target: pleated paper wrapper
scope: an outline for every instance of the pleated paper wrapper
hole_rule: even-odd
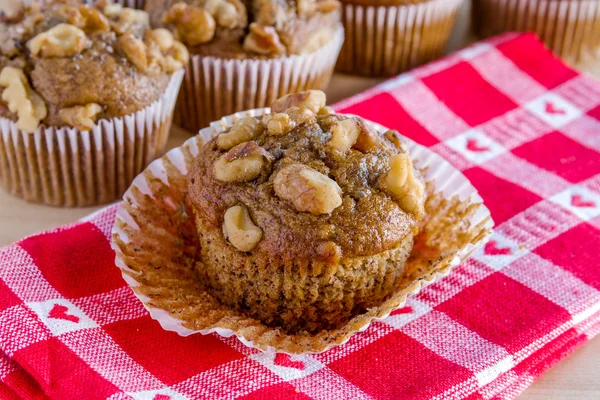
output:
[[[311,53],[266,59],[226,59],[207,56],[193,55],[190,59],[176,108],[175,123],[194,133],[222,117],[240,111],[268,106],[274,101],[286,94],[312,89],[325,89],[329,83],[344,37],[343,28],[339,26],[330,40],[319,49]]]
[[[551,50],[566,60],[574,62],[597,59],[600,54],[600,1],[596,0],[473,0],[473,23],[477,32],[484,37],[492,36],[507,31],[535,32]]]
[[[337,63],[336,70],[344,73],[367,76],[391,76],[440,57],[443,53],[446,46],[460,6],[464,0],[424,0],[409,4],[386,6],[377,6],[377,1],[372,1],[373,5],[367,6],[342,2],[342,18],[347,35]]]
[[[345,342],[354,334],[367,328],[373,320],[385,318],[394,310],[403,306],[408,296],[415,295],[422,288],[445,276],[488,240],[493,224],[489,211],[467,178],[436,154],[407,139],[410,154],[428,182],[429,197],[426,204],[427,218],[421,232],[416,238],[411,256],[405,267],[405,275],[394,294],[382,304],[356,316],[339,328],[311,334],[304,332],[290,335],[280,328],[273,328],[219,303],[202,284],[195,272],[198,250],[196,226],[192,211],[186,200],[187,174],[202,145],[242,116],[260,116],[269,109],[259,109],[233,115],[216,122],[151,164],[143,173],[138,176],[124,196],[124,201],[118,210],[111,244],[116,253],[116,265],[121,269],[122,275],[153,318],[166,330],[183,335],[215,333],[225,337],[236,335],[245,345],[265,351],[275,351],[291,354],[318,353]],[[388,129],[376,124],[372,124],[382,133]]]
[[[11,194],[31,202],[70,207],[98,205],[119,199],[136,176],[153,160],[164,152],[171,125],[174,107],[184,71],[177,71],[171,78],[164,94],[149,106],[132,114],[98,121],[90,131],[83,131],[69,127],[47,127],[40,125],[33,134],[19,130],[13,121],[0,117],[0,185]]]

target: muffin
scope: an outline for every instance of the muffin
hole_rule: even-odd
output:
[[[223,116],[239,111],[267,106],[279,97],[288,93],[310,89],[323,89],[328,85],[343,39],[343,30],[339,21],[339,2],[335,0],[305,0],[300,2],[288,0],[256,0],[243,2],[239,0],[195,0],[188,3],[150,0],[146,4],[148,10],[152,10],[153,22],[162,22],[175,31],[175,36],[188,46],[191,56],[176,110],[176,123],[194,133]]]
[[[346,33],[346,38],[337,63],[336,70],[344,73],[367,76],[388,76],[395,75],[441,56],[447,44],[457,12],[463,1],[459,0],[340,0],[342,4],[342,19]]]
[[[221,302],[259,320],[268,326],[280,327],[287,332],[316,332],[339,327],[356,315],[385,301],[397,287],[424,214],[424,185],[397,133],[390,130],[383,136],[359,118],[336,115],[325,105],[325,94],[320,91],[308,91],[282,97],[273,103],[270,113],[260,118],[245,117],[202,147],[188,176],[189,201],[195,215],[201,252],[196,270],[211,294]]]
[[[75,0],[50,2],[42,7],[34,3],[10,16],[4,16],[0,29],[0,127],[2,134],[0,145],[0,183],[9,192],[30,201],[59,206],[79,206],[100,204],[117,199],[125,190],[132,179],[152,160],[163,152],[171,123],[174,104],[188,57],[187,49],[165,29],[150,30],[148,13],[103,1],[92,7]]]
[[[546,44],[553,51],[564,59],[574,62],[598,57],[600,46],[600,31],[596,28],[600,23],[600,3],[596,0],[522,0],[518,1],[500,0],[473,0],[473,21],[477,34],[486,37],[508,31],[535,32]]]

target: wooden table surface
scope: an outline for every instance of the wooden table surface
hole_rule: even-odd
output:
[[[600,363],[600,338],[596,338],[547,372],[528,388],[518,399],[523,400],[542,399],[546,400],[587,399],[600,399],[600,376],[597,368]],[[71,209],[52,208],[30,204],[10,196],[0,190],[0,247],[9,244],[25,236],[60,225],[74,221],[99,208],[98,207]],[[378,79],[359,78],[335,74],[328,91],[328,99],[330,104],[356,93],[360,92],[382,81]],[[469,33],[470,29],[468,21],[469,7],[467,2],[460,15],[449,44],[448,51],[456,50],[473,40]],[[169,147],[179,146],[190,134],[174,126],[169,142]],[[600,63],[588,62],[575,66],[600,78]],[[0,0],[0,5],[5,2],[8,0]]]

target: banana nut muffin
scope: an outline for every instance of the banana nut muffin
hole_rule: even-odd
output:
[[[157,100],[165,91],[172,73],[187,64],[189,55],[185,46],[174,39],[171,33],[164,29],[150,30],[148,13],[103,1],[89,7],[78,0],[57,0],[40,7],[36,3],[9,16],[3,14],[0,29],[0,116],[17,122],[18,129],[32,133],[40,123],[50,126],[70,126],[89,131],[100,118],[122,117],[142,109]]]
[[[413,239],[424,216],[424,185],[396,131],[389,131],[381,135],[359,118],[336,115],[325,104],[325,94],[319,90],[286,95],[273,103],[271,113],[260,118],[242,117],[230,128],[208,142],[201,150],[188,177],[189,197],[196,219],[201,248],[197,272],[210,291],[223,303],[238,309],[270,326],[280,327],[288,332],[311,332],[338,327],[354,316],[382,302],[391,294],[402,275],[404,264],[413,246]]]
[[[175,4],[162,16],[163,22],[173,26],[177,37],[188,46],[191,53],[222,58],[261,58],[310,53],[316,50],[332,38],[338,26],[340,18],[339,11],[340,3],[335,0],[192,0]],[[147,9],[153,9],[153,4],[149,1]]]

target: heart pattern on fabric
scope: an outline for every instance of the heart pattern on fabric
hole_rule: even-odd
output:
[[[509,247],[503,248],[498,247],[498,245],[496,241],[492,240],[487,243],[486,244],[484,248],[484,254],[489,255],[508,255],[512,253],[510,248]]]
[[[60,319],[77,323],[80,321],[80,318],[74,315],[73,315],[67,313],[68,309],[67,307],[59,304],[55,304],[51,310],[48,315],[49,318],[58,319]]]
[[[571,199],[571,205],[575,207],[581,207],[579,208],[588,207],[595,207],[596,203],[592,201],[587,201],[583,199],[581,195],[573,195]]]
[[[409,314],[413,312],[413,308],[410,306],[407,306],[400,308],[391,312],[390,315],[391,316],[405,314]]]
[[[567,112],[563,109],[556,108],[553,103],[548,101],[545,106],[545,111],[547,114],[556,115],[565,115],[566,113]]]
[[[288,368],[292,368],[300,370],[304,370],[305,366],[304,362],[300,361],[292,360],[290,356],[290,355],[282,353],[277,353],[274,360],[274,365],[276,365]]]
[[[472,152],[484,152],[489,150],[489,147],[483,146],[481,146],[478,144],[476,139],[468,139],[467,142],[466,146],[467,150],[471,151]]]

